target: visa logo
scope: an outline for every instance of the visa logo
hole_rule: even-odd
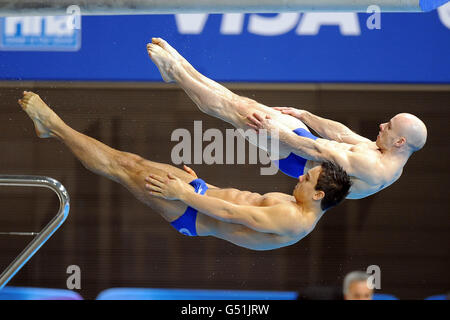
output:
[[[370,30],[381,28],[382,13],[369,7],[366,15],[363,13],[362,15],[367,18],[364,26],[360,26],[360,20],[357,13],[351,12],[318,12],[296,13],[283,13],[267,15],[234,13],[221,15],[220,33],[224,35],[238,35],[243,33],[244,29],[244,22],[248,17],[247,30],[248,33],[262,36],[277,36],[285,34],[294,30],[297,35],[305,35],[313,36],[319,34],[320,30],[322,26],[334,26],[338,28],[339,32],[342,36],[357,36],[361,35],[361,28],[366,27]],[[201,34],[205,27],[209,14],[176,14],[175,18],[177,29],[180,34]],[[437,9],[439,21],[447,28],[450,29],[450,2]]]
[[[341,34],[345,36],[357,36],[361,34],[361,30],[357,13],[343,12],[330,13],[324,12],[310,12],[306,13],[283,13],[272,15],[248,14],[248,20],[247,31],[252,34],[264,36],[275,36],[287,33],[294,29],[297,35],[315,35],[319,33],[321,26],[329,25],[338,27]],[[208,18],[210,14],[175,14],[176,23],[179,33],[184,34],[199,34],[203,31]],[[244,27],[245,14],[237,13],[223,14],[220,27],[220,33],[226,35],[237,35],[242,34]]]
[[[26,17],[10,17],[0,18],[0,50],[4,50],[59,51],[76,51],[80,49],[81,45],[81,30],[72,27],[70,23],[70,16],[28,16]]]

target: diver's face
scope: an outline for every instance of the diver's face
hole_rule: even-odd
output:
[[[387,122],[379,125],[379,133],[377,137],[376,142],[377,146],[382,148],[384,149],[388,149],[394,145],[398,140],[400,137],[399,133],[397,132],[400,126],[399,121],[397,116],[394,117]]]
[[[297,185],[295,186],[293,194],[297,201],[303,202],[308,201],[312,199],[315,200],[314,198],[317,191],[315,188],[322,169],[321,170],[321,166],[316,166],[308,171],[308,172],[299,177]]]

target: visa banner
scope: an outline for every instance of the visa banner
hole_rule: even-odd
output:
[[[428,13],[379,13],[375,11],[367,13],[326,13],[320,12],[268,14],[194,14],[115,16],[82,16],[82,23],[75,27],[61,17],[10,17],[0,18],[0,80],[89,81],[162,81],[158,71],[148,57],[145,44],[153,37],[163,37],[194,65],[200,72],[217,81],[232,82],[278,82],[289,83],[300,82],[365,83],[450,83],[450,2],[436,10]]]

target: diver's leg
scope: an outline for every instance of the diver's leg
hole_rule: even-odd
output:
[[[169,222],[173,221],[183,214],[187,207],[184,203],[177,201],[170,201],[150,196],[145,187],[145,178],[150,174],[165,176],[170,173],[175,175],[184,181],[189,182],[193,180],[192,176],[186,172],[170,165],[157,163],[144,159],[137,155],[113,149],[106,145],[71,128],[42,101],[38,95],[26,91],[23,98],[18,102],[34,123],[38,136],[44,138],[53,137],[63,142],[88,170],[108,178],[123,185],[138,199],[151,207]]]
[[[202,111],[210,115],[218,118],[231,124],[237,128],[250,129],[247,125],[247,117],[256,112],[265,115],[269,115],[276,121],[292,130],[304,126],[302,122],[296,118],[285,115],[280,112],[246,97],[240,96],[232,92],[223,86],[202,75],[197,71],[174,49],[166,42],[159,38],[154,38],[152,43],[147,45],[149,56],[158,68],[161,74],[166,81],[175,81],[188,95],[198,107]]]

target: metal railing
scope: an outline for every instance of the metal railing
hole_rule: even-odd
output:
[[[431,10],[445,3],[447,0],[281,0],[161,0],[41,0],[0,0],[0,16],[47,15],[66,15],[68,10],[72,8],[77,8],[78,14],[85,15],[120,14],[130,14],[191,13],[231,13],[235,12],[246,13],[268,13],[319,11],[367,12],[368,7],[374,5],[379,6],[382,12],[418,12]]]
[[[0,186],[18,186],[41,187],[49,188],[56,193],[59,199],[60,205],[58,213],[40,232],[0,232],[0,234],[15,235],[26,235],[35,236],[29,244],[2,273],[0,276],[0,289],[2,289],[42,246],[54,233],[62,224],[66,219],[68,215],[70,207],[70,200],[69,195],[65,188],[61,183],[54,179],[49,177],[37,176],[15,175],[0,175]]]

